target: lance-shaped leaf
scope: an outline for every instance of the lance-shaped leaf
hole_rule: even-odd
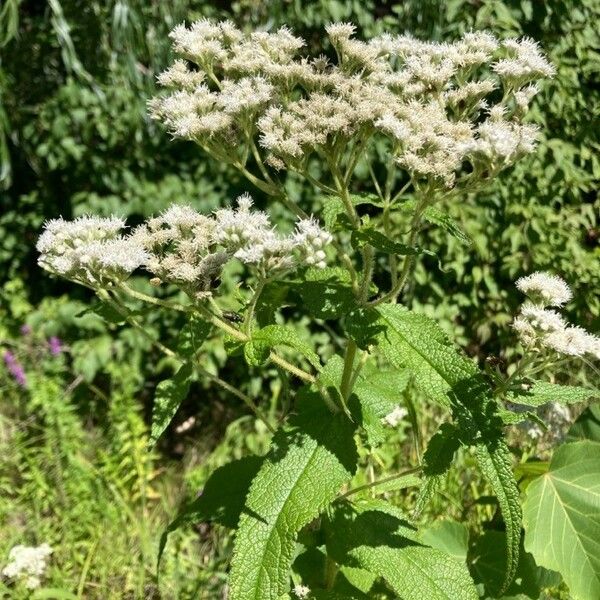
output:
[[[567,386],[541,381],[536,381],[531,387],[509,394],[509,401],[526,406],[538,407],[548,403],[553,402],[564,404],[571,404],[584,402],[595,394],[585,387],[575,386]]]
[[[280,325],[269,325],[253,333],[251,341],[246,342],[244,349],[244,354],[248,364],[255,366],[262,364],[268,359],[271,349],[277,346],[286,346],[295,350],[305,357],[317,370],[321,369],[320,361],[318,356],[306,341],[300,339],[296,331],[288,327]]]
[[[423,218],[427,221],[440,227],[464,244],[469,245],[473,243],[471,239],[462,229],[455,219],[443,211],[438,208],[433,206],[428,206],[423,212]]]
[[[169,534],[178,529],[193,524],[203,522],[216,522],[232,529],[236,527],[245,502],[245,499],[251,483],[263,462],[263,457],[249,456],[231,462],[215,470],[207,481],[198,498],[183,507],[177,516],[167,527],[160,538],[157,562],[157,571]]]
[[[177,351],[179,355],[187,359],[191,359],[198,351],[210,333],[213,325],[196,315],[192,315],[189,321],[180,331],[177,342]]]
[[[512,581],[518,567],[521,532],[522,513],[519,488],[512,471],[510,452],[503,438],[499,436],[496,440],[489,440],[476,445],[475,452],[481,471],[491,484],[498,501],[505,524],[506,532],[506,558],[507,568],[503,583],[500,589],[500,593],[504,592]]]
[[[399,510],[384,502],[371,501],[352,505],[344,502],[337,505],[328,528],[327,545],[328,552],[338,563],[365,569],[383,578],[389,587],[404,600],[476,600],[479,596],[466,566],[443,551],[423,545],[418,539],[418,533]]]
[[[551,462],[550,469],[530,484],[527,489],[524,507],[525,549],[532,554],[539,565],[559,572],[563,577],[573,597],[577,600],[597,600],[600,596],[600,443],[587,440],[563,445],[556,450]]]
[[[304,389],[298,395],[298,414],[291,419],[289,424],[274,436],[271,449],[251,486],[240,521],[236,537],[229,581],[229,600],[277,600],[289,591],[289,573],[294,553],[298,532],[320,514],[335,498],[343,484],[350,480],[356,468],[357,458],[353,424],[342,414],[330,414],[318,394]]]
[[[160,382],[156,388],[153,406],[151,432],[149,440],[149,446],[153,446],[165,430],[173,418],[181,403],[185,398],[189,390],[190,382],[190,378],[193,371],[193,366],[189,363],[184,363],[178,370],[172,378]]]

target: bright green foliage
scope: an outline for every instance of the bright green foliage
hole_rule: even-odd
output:
[[[419,538],[424,544],[440,550],[446,553],[461,562],[466,562],[469,544],[469,532],[467,527],[462,523],[449,520],[443,520],[434,523],[420,532]],[[501,573],[504,568],[504,563],[501,564]]]
[[[353,506],[345,503],[336,506],[331,521],[331,528],[327,543],[328,552],[340,563],[365,569],[385,579],[390,588],[404,600],[417,600],[428,598],[435,600],[475,600],[478,595],[465,565],[444,552],[421,544],[416,531],[401,511],[383,502],[365,502]]]
[[[559,572],[569,587],[571,595],[578,600],[594,600],[600,596],[600,442],[582,441],[562,445],[554,454],[549,471],[528,486],[524,506],[525,548],[532,554],[539,565]]]
[[[182,402],[188,394],[190,383],[190,378],[193,371],[193,366],[189,363],[185,363],[178,370],[172,378],[163,381],[159,383],[156,389],[153,407],[151,432],[149,440],[150,445],[154,445],[170,423]]]
[[[182,329],[178,337],[177,344],[177,353],[187,359],[192,359],[196,354],[211,332],[211,325],[203,319],[193,314],[189,321]]]
[[[323,269],[307,269],[303,281],[293,286],[299,295],[308,313],[317,318],[326,319],[336,319],[350,312],[356,306],[350,283],[350,275],[348,271],[340,267],[327,267]]]
[[[495,440],[476,445],[476,455],[481,471],[492,487],[497,498],[503,517],[506,529],[506,572],[499,592],[505,591],[514,578],[518,566],[520,546],[522,513],[519,490],[512,471],[511,458],[510,452],[503,438],[499,437]]]
[[[577,386],[565,386],[543,381],[537,381],[528,389],[518,392],[509,395],[510,401],[527,406],[537,407],[552,402],[557,402],[563,404],[572,404],[584,402],[594,395],[590,389]]]
[[[300,339],[295,330],[291,328],[279,325],[269,325],[252,334],[252,339],[245,344],[244,349],[244,354],[248,364],[255,366],[261,365],[268,359],[271,349],[281,345],[292,349],[298,352],[308,360],[315,368],[320,369],[320,361],[318,356],[306,342]]]
[[[344,415],[331,415],[315,393],[307,390],[303,392],[298,415],[290,419],[289,424],[274,437],[271,450],[251,486],[238,526],[229,582],[231,600],[276,600],[289,589],[289,571],[292,561],[296,538],[300,529],[314,519],[334,498],[343,484],[349,480],[355,471],[357,458],[352,425]]]
[[[593,441],[600,442],[600,404],[597,403],[590,406],[582,413],[574,424],[570,429],[568,433],[567,441],[576,441],[588,439]]]
[[[400,306],[383,305],[373,311],[354,314],[348,324],[350,333],[363,345],[376,341],[387,359],[399,368],[406,368],[413,373],[415,384],[440,405],[453,408],[459,429],[458,437],[463,443],[475,445],[477,458],[483,474],[493,487],[503,514],[507,529],[507,568],[505,586],[511,581],[517,566],[521,525],[521,513],[518,488],[511,470],[510,454],[496,422],[485,413],[496,408],[491,399],[492,391],[475,364],[459,353],[436,323],[425,316],[414,313]],[[439,482],[438,476],[446,471],[452,452],[446,452],[441,441],[454,444],[450,429],[444,431],[435,443],[441,449],[434,452],[427,467],[436,478],[425,482],[416,510],[421,509]]]

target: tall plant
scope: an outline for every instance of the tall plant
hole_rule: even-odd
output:
[[[151,112],[174,136],[195,141],[210,157],[233,166],[273,201],[281,202],[296,219],[295,231],[282,234],[245,194],[235,205],[206,216],[185,205],[176,205],[125,235],[123,219],[89,217],[49,222],[38,243],[43,268],[93,289],[106,304],[106,314],[142,329],[126,298],[148,301],[149,306],[190,315],[177,349],[152,341],[181,365],[173,378],[158,384],[151,433],[155,441],[167,426],[187,392],[194,371],[239,397],[273,433],[270,452],[264,457],[249,456],[216,470],[200,497],[175,520],[169,530],[194,520],[211,520],[237,530],[228,586],[232,600],[281,599],[293,589],[298,598],[363,598],[378,577],[400,598],[477,599],[478,593],[466,565],[444,551],[442,543],[426,543],[413,521],[440,487],[459,447],[470,448],[495,494],[505,524],[506,569],[494,592],[508,590],[519,566],[522,520],[521,497],[503,427],[528,417],[527,409],[550,401],[582,402],[592,395],[587,390],[533,380],[535,372],[574,357],[590,364],[600,356],[600,341],[548,308],[570,301],[570,289],[561,279],[540,273],[518,281],[528,298],[514,324],[522,358],[508,369],[490,362],[483,370],[456,348],[435,321],[397,304],[419,257],[431,252],[419,245],[419,232],[427,222],[462,240],[465,235],[445,211],[449,203],[465,202],[502,171],[536,148],[536,128],[524,121],[539,80],[554,74],[534,40],[498,40],[490,33],[472,32],[451,43],[428,43],[406,36],[381,35],[366,42],[354,38],[354,26],[340,22],[327,27],[330,56],[304,56],[304,41],[287,29],[243,33],[231,23],[204,20],[172,30],[175,51],[182,56],[158,80],[172,92],[150,101]],[[411,380],[409,405],[426,396],[449,416],[431,440],[421,462],[381,481],[352,487],[352,479],[364,466],[358,456],[378,445],[405,414],[400,405],[408,376]],[[228,353],[241,355],[252,368],[273,362],[292,391],[293,407],[275,424],[256,401],[202,365],[202,342],[219,334]],[[324,360],[279,309],[292,303],[344,346],[343,353]],[[287,170],[322,192],[316,219],[290,192],[279,176]],[[244,266],[237,291],[242,308],[232,315],[220,301],[220,275],[234,261]],[[151,274],[150,284],[184,294],[177,297],[149,296],[127,284],[128,275],[142,266]],[[393,486],[420,486],[415,506],[402,508],[374,497]],[[308,571],[293,565],[299,540],[317,565]],[[360,170],[371,175],[374,193],[355,193],[354,175]],[[566,554],[551,565],[571,585],[573,563]],[[545,565],[540,533],[533,530],[532,553]]]

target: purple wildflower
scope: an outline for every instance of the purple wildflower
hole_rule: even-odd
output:
[[[26,324],[23,324],[20,328],[20,332],[22,336],[28,336],[32,333],[32,329],[30,325]]]
[[[20,363],[18,362],[13,353],[9,351],[5,351],[3,358],[9,372],[13,377],[18,385],[22,387],[26,387],[27,383],[26,375],[24,369]]]
[[[63,349],[63,345],[61,339],[56,336],[50,336],[48,343],[50,352],[53,356],[57,356],[61,353]]]

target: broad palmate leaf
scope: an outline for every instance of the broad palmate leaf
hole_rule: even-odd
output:
[[[364,569],[383,578],[389,587],[404,600],[477,600],[478,595],[465,563],[457,560],[441,550],[423,545],[419,540],[417,531],[398,509],[382,501],[367,501],[351,505],[345,501],[337,504],[328,529],[327,542],[328,553],[339,563]]]
[[[550,469],[528,486],[524,506],[525,549],[532,554],[539,565],[559,572],[569,587],[572,597],[578,600],[597,600],[600,596],[600,443],[592,441],[582,441],[566,444],[558,448],[551,461]]]
[[[229,600],[276,600],[289,591],[289,572],[294,554],[297,535],[300,530],[318,516],[335,498],[343,484],[350,480],[356,468],[357,452],[354,440],[354,427],[344,414],[330,414],[318,394],[304,389],[298,395],[298,414],[290,419],[289,424],[274,436],[272,447],[250,489],[240,520],[235,542],[229,582]]]

